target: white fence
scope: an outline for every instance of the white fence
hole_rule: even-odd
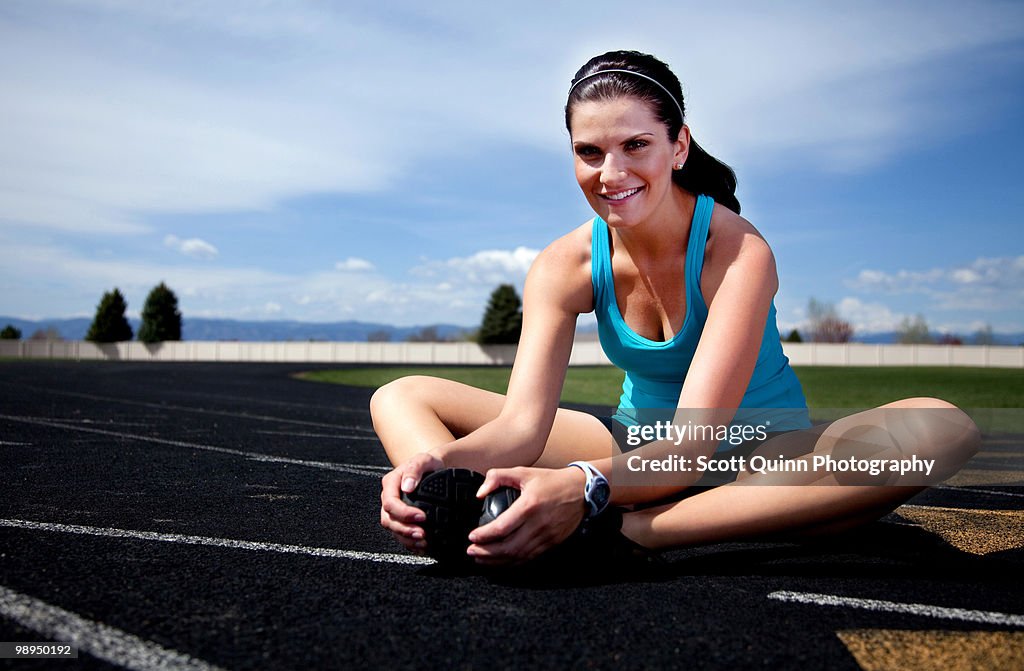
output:
[[[1000,346],[907,345],[894,344],[876,345],[854,343],[844,344],[804,343],[783,343],[784,350],[793,365],[822,366],[944,366],[1015,368],[1024,368],[1024,347]]]
[[[170,342],[153,345],[131,342],[101,345],[80,341],[31,341],[0,341],[0,357],[34,359],[137,361],[251,362],[488,365],[510,365],[514,358],[515,346],[482,346],[472,343],[269,342],[206,342],[200,341]],[[784,343],[784,350],[793,365],[822,366],[962,366],[1024,368],[1024,347],[988,346],[828,344],[810,343]],[[569,365],[608,365],[607,360],[597,341],[579,341],[574,346]]]

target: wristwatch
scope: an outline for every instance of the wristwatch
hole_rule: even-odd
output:
[[[604,475],[590,463],[583,461],[575,461],[568,464],[584,471],[586,478],[584,497],[587,508],[583,519],[587,520],[597,516],[607,507],[610,499],[610,485]]]

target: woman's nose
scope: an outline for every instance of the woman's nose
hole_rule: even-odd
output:
[[[603,184],[613,184],[620,179],[625,173],[624,167],[621,158],[612,153],[607,153],[601,167],[600,179]]]

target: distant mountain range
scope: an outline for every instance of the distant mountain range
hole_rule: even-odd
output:
[[[182,339],[188,341],[250,341],[261,342],[284,341],[314,341],[363,342],[371,340],[402,342],[415,337],[443,340],[461,340],[473,329],[449,324],[437,324],[425,326],[397,327],[392,325],[351,321],[327,323],[288,321],[246,321],[184,317],[182,321]],[[67,340],[83,340],[92,322],[92,318],[29,320],[0,316],[0,329],[9,324],[20,330],[25,340],[40,330],[54,329],[60,338]],[[128,319],[134,333],[138,333],[140,324],[138,319]]]
[[[291,321],[245,321],[221,319],[188,318],[183,318],[183,339],[199,341],[313,341],[364,342],[370,339],[397,342],[426,337],[441,340],[462,340],[475,328],[448,324],[402,327],[385,324],[354,321],[323,323]],[[92,321],[88,318],[31,320],[0,316],[0,328],[9,324],[20,330],[23,338],[28,338],[38,331],[52,329],[64,340],[83,340]],[[853,341],[872,344],[896,343],[898,339],[897,331],[854,334]],[[1024,343],[1024,332],[993,334],[995,344],[1016,346]],[[138,333],[139,320],[128,319],[134,332]],[[972,344],[972,337],[961,336],[965,344]],[[595,331],[597,327],[591,326],[583,331]]]

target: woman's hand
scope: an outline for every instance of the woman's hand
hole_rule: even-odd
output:
[[[402,501],[400,494],[412,492],[425,474],[446,468],[444,462],[438,457],[427,452],[418,454],[402,464],[396,467],[382,478],[381,507],[381,525],[390,531],[405,548],[417,554],[423,554],[426,547],[423,529],[416,524],[425,521],[425,513],[417,508],[409,505]]]
[[[508,469],[490,469],[477,496],[484,496],[500,486],[509,486],[521,490],[521,496],[497,519],[471,532],[469,538],[472,544],[467,553],[479,563],[490,565],[520,563],[536,557],[566,539],[576,530],[583,518],[585,474],[579,468],[550,469],[519,467]]]

